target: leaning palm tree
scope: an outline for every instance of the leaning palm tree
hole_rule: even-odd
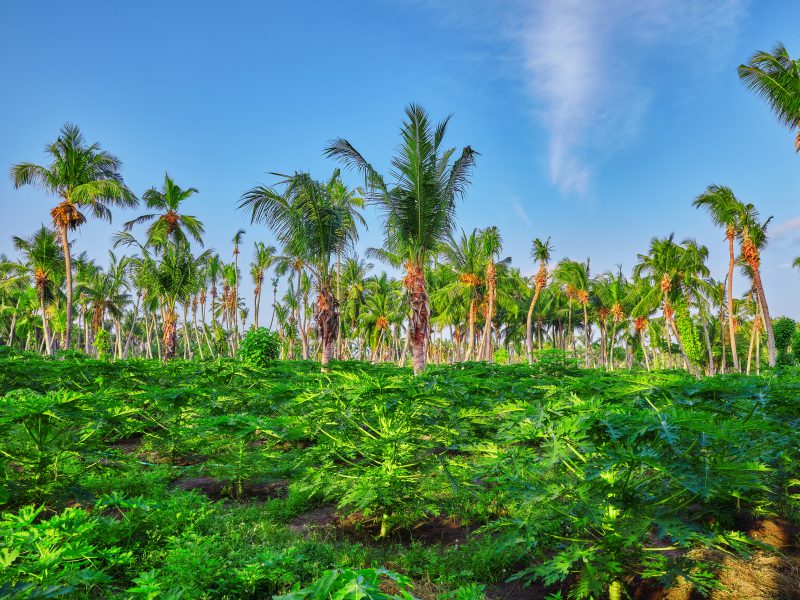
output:
[[[345,166],[359,170],[365,176],[367,200],[381,208],[385,215],[385,248],[403,256],[405,262],[406,275],[403,282],[408,292],[411,311],[409,330],[412,346],[414,372],[418,374],[425,368],[426,348],[430,333],[430,303],[426,286],[425,269],[429,256],[447,237],[452,231],[455,220],[455,201],[465,194],[477,153],[468,145],[455,157],[456,149],[442,147],[450,116],[434,126],[423,108],[412,103],[406,110],[406,116],[401,129],[401,143],[391,162],[391,184],[345,139],[336,139],[325,151],[325,155],[340,160]]]
[[[285,177],[278,185],[283,191],[274,186],[257,186],[244,193],[239,207],[251,210],[251,222],[262,222],[271,228],[286,250],[286,254],[306,258],[304,266],[312,275],[317,298],[314,316],[318,327],[322,348],[322,369],[327,369],[339,329],[339,301],[334,292],[334,257],[350,248],[353,237],[345,225],[349,217],[349,210],[344,204],[336,202],[332,197],[328,185],[314,180],[308,173],[296,173]]]
[[[553,248],[548,237],[543,243],[538,237],[532,241],[531,257],[539,263],[539,268],[535,278],[535,285],[534,294],[529,307],[526,322],[526,343],[527,357],[529,365],[533,364],[532,318],[534,309],[542,289],[546,285],[547,279],[547,264],[551,258]]]
[[[65,264],[66,284],[66,315],[65,348],[69,349],[71,341],[73,306],[72,275],[69,233],[78,229],[87,219],[81,209],[89,209],[94,216],[111,221],[110,206],[134,207],[138,202],[135,196],[124,184],[120,173],[121,163],[118,158],[100,148],[99,144],[87,145],[78,127],[72,124],[67,124],[62,127],[57,141],[45,147],[45,151],[52,159],[49,167],[26,162],[12,166],[10,174],[15,188],[27,185],[32,185],[59,197],[61,202],[50,212],[55,227],[59,231]]]
[[[772,322],[760,272],[760,251],[766,245],[767,239],[766,231],[772,216],[763,222],[759,222],[759,216],[755,206],[749,203],[743,206],[741,221],[742,226],[740,235],[741,253],[742,259],[749,267],[752,274],[753,284],[758,297],[767,336],[769,366],[774,368],[776,361],[776,349]]]
[[[184,214],[181,205],[194,194],[199,191],[193,187],[184,189],[177,185],[171,177],[165,173],[163,186],[161,190],[154,188],[149,189],[141,196],[148,208],[159,212],[144,214],[124,224],[124,230],[128,232],[136,225],[153,221],[146,231],[147,245],[159,248],[171,241],[178,243],[187,243],[189,236],[202,246],[203,224],[193,215]]]
[[[733,277],[735,260],[734,241],[741,227],[740,219],[742,203],[736,198],[731,188],[724,186],[710,185],[703,194],[699,195],[693,202],[693,206],[706,208],[714,224],[725,229],[726,237],[729,247],[729,259],[728,276],[726,284],[727,294],[727,304],[729,336],[733,366],[736,371],[740,370],[735,339],[735,327],[733,317]]]
[[[771,52],[759,51],[753,54],[748,64],[743,64],[738,67],[738,75],[746,87],[765,99],[780,122],[787,127],[800,129],[800,60],[792,59],[783,44],[778,43]],[[800,153],[800,130],[795,139],[796,150]]]
[[[13,238],[15,248],[21,253],[24,260],[24,266],[31,276],[33,284],[37,291],[42,317],[42,327],[45,343],[46,352],[51,355],[55,349],[51,335],[48,320],[47,307],[57,296],[64,274],[64,260],[63,251],[57,240],[55,232],[43,226],[28,239],[17,237]]]

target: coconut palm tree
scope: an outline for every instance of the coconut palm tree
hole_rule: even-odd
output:
[[[742,204],[735,196],[730,187],[715,185],[709,185],[705,192],[699,195],[693,202],[693,206],[706,209],[715,225],[724,228],[729,248],[729,258],[728,277],[726,283],[729,338],[733,365],[735,370],[740,370],[735,338],[734,320],[730,317],[733,313],[733,277],[735,260],[734,241],[741,228],[740,219],[742,212]]]
[[[334,278],[333,258],[351,247],[354,237],[354,228],[347,226],[353,215],[348,205],[333,198],[330,192],[331,187],[325,183],[316,181],[307,173],[297,173],[286,177],[275,186],[257,186],[244,193],[239,207],[251,210],[251,222],[262,222],[272,229],[278,239],[290,253],[306,258],[305,267],[312,274],[317,295],[315,316],[322,345],[322,369],[327,370],[339,329],[339,301],[334,292]]]
[[[55,349],[50,330],[47,309],[57,295],[64,276],[65,263],[63,250],[58,241],[56,232],[48,229],[44,225],[29,238],[13,237],[14,246],[22,255],[25,268],[31,276],[32,282],[38,293],[39,302],[42,318],[42,327],[45,343],[46,352],[52,355]]]
[[[430,333],[430,303],[426,285],[425,268],[429,257],[452,231],[455,219],[455,201],[465,194],[477,153],[467,145],[456,157],[455,148],[442,147],[450,116],[436,125],[432,124],[426,111],[413,103],[406,108],[406,117],[401,128],[401,143],[391,161],[391,184],[345,139],[337,139],[326,148],[325,155],[340,160],[346,167],[358,169],[365,177],[367,201],[376,204],[384,213],[385,248],[404,257],[406,273],[403,282],[407,290],[411,311],[409,330],[413,352],[413,370],[418,374],[425,368],[426,348]]]
[[[584,349],[584,360],[587,368],[590,363],[590,337],[588,308],[590,303],[591,291],[590,265],[588,260],[584,263],[564,258],[556,267],[554,276],[558,282],[568,289],[582,307],[583,311]]]
[[[752,55],[748,64],[743,64],[738,67],[738,75],[746,87],[765,99],[780,122],[787,127],[800,129],[800,60],[792,59],[783,44],[778,43],[771,52],[758,51]],[[800,130],[795,139],[796,150],[800,153]]]
[[[452,270],[455,276],[448,284],[438,289],[434,296],[440,296],[444,301],[445,306],[455,303],[468,307],[466,320],[468,328],[467,348],[464,361],[473,360],[476,336],[476,321],[478,310],[478,306],[485,291],[485,283],[482,278],[485,268],[486,260],[485,249],[480,239],[480,232],[476,229],[468,235],[462,230],[461,237],[457,240],[451,235],[440,247],[439,251],[447,266]]]
[[[479,242],[482,247],[485,265],[485,274],[484,279],[487,297],[485,323],[480,350],[477,356],[488,362],[492,362],[493,354],[492,328],[497,308],[498,294],[498,270],[504,271],[511,262],[511,257],[507,257],[502,260],[498,259],[503,247],[503,242],[499,230],[496,226],[491,226],[479,231]]]
[[[135,225],[152,222],[146,231],[147,245],[159,248],[171,241],[178,243],[188,243],[189,236],[199,244],[203,245],[202,235],[205,231],[202,222],[194,216],[183,213],[182,204],[199,190],[193,187],[184,189],[177,185],[171,177],[165,173],[162,189],[150,188],[142,196],[148,209],[159,211],[142,215],[125,223],[124,230],[129,233]]]
[[[541,291],[547,283],[547,263],[550,261],[553,248],[548,237],[544,242],[541,239],[537,238],[532,241],[531,256],[534,261],[539,263],[539,268],[534,279],[534,293],[528,309],[526,324],[526,344],[527,356],[529,365],[533,365],[533,339],[532,322],[533,312]]]
[[[760,273],[760,251],[766,245],[767,239],[766,231],[772,217],[760,223],[758,212],[753,204],[748,203],[742,207],[741,220],[740,242],[742,259],[749,266],[752,276],[754,287],[758,297],[767,336],[769,366],[774,368],[776,360],[776,349],[772,322]]]
[[[142,271],[142,283],[149,293],[158,298],[158,306],[161,312],[162,332],[162,358],[169,361],[175,357],[177,348],[177,303],[188,303],[196,287],[203,267],[210,254],[209,250],[197,257],[193,256],[188,243],[166,244],[157,259],[145,255]]]
[[[138,202],[135,196],[124,184],[120,174],[121,162],[117,157],[101,149],[98,142],[88,146],[78,127],[72,124],[65,124],[55,142],[46,146],[44,151],[52,158],[48,167],[27,162],[12,165],[10,173],[15,189],[29,184],[59,197],[59,204],[51,210],[52,222],[59,233],[65,265],[66,283],[66,327],[64,339],[65,348],[69,349],[71,342],[73,308],[72,275],[69,234],[79,228],[87,219],[81,209],[89,210],[93,216],[111,221],[110,206],[134,207]]]
[[[266,245],[262,242],[256,242],[254,249],[253,260],[251,267],[251,274],[254,285],[254,304],[253,308],[254,314],[254,326],[257,330],[259,326],[260,306],[262,291],[262,286],[266,272],[272,265],[275,260],[276,248],[270,245]]]

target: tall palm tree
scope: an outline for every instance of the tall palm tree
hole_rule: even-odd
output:
[[[136,225],[153,221],[146,231],[147,245],[161,247],[170,240],[176,243],[188,243],[189,236],[199,244],[203,245],[202,235],[205,231],[202,222],[194,216],[183,213],[182,204],[199,190],[193,187],[184,189],[177,185],[171,177],[165,173],[162,189],[150,188],[142,196],[148,209],[160,211],[142,215],[124,224],[124,230],[129,232]]]
[[[264,244],[263,242],[256,242],[254,249],[253,260],[251,267],[251,273],[254,285],[254,304],[253,308],[254,314],[254,326],[257,330],[259,326],[260,306],[262,291],[262,286],[266,272],[272,265],[275,260],[276,248],[273,246]]]
[[[554,277],[569,290],[582,307],[583,311],[584,349],[584,357],[586,368],[590,363],[590,338],[588,309],[591,296],[590,290],[591,284],[589,259],[584,263],[567,259],[563,259],[556,268]]]
[[[305,267],[312,274],[317,295],[314,317],[317,323],[322,346],[322,369],[327,369],[339,329],[339,301],[334,292],[334,278],[333,258],[351,247],[355,229],[347,227],[347,221],[353,217],[348,206],[335,200],[331,195],[329,186],[313,179],[308,173],[296,173],[291,176],[285,176],[278,184],[282,191],[274,186],[257,186],[244,193],[239,208],[249,208],[251,212],[251,222],[262,222],[272,229],[277,238],[290,253],[306,257]]]
[[[381,208],[385,216],[385,248],[402,255],[405,260],[406,275],[403,282],[408,292],[411,314],[409,326],[413,355],[413,370],[418,374],[425,368],[426,348],[430,333],[430,303],[426,284],[425,269],[429,256],[451,233],[455,220],[455,201],[465,194],[477,153],[467,145],[454,160],[455,148],[442,147],[450,116],[436,125],[432,124],[426,111],[413,103],[406,108],[406,117],[401,128],[401,143],[391,161],[390,183],[346,140],[341,138],[332,142],[325,151],[325,156],[337,158],[348,168],[355,168],[363,174],[366,182],[367,200]]]
[[[149,293],[157,297],[162,319],[162,359],[171,360],[176,356],[177,344],[177,304],[189,302],[192,294],[197,287],[197,281],[210,252],[206,251],[198,257],[193,256],[187,243],[167,244],[157,259],[145,255],[142,275],[143,283]]]
[[[760,223],[758,212],[753,204],[749,203],[743,206],[741,221],[740,245],[742,258],[751,269],[754,287],[758,296],[767,336],[769,366],[774,368],[776,360],[776,351],[773,327],[771,318],[760,273],[760,250],[766,245],[767,239],[766,230],[772,217]]]
[[[42,328],[45,341],[46,352],[51,355],[55,349],[51,337],[47,311],[47,307],[56,297],[63,279],[65,266],[63,250],[59,245],[55,232],[43,226],[29,238],[14,237],[13,242],[16,249],[22,254],[26,270],[30,273],[33,285],[37,289],[42,317]]]
[[[735,337],[735,326],[733,318],[733,278],[735,259],[734,242],[741,228],[740,219],[742,212],[742,204],[735,196],[730,187],[716,185],[709,185],[705,192],[699,195],[693,202],[693,206],[706,209],[715,225],[724,228],[729,247],[729,261],[728,276],[726,284],[729,338],[733,365],[735,370],[740,370]]]
[[[72,274],[69,233],[76,230],[87,220],[81,209],[87,209],[96,217],[111,221],[110,206],[134,207],[138,202],[135,196],[124,184],[120,174],[121,162],[117,157],[101,149],[98,143],[87,145],[78,127],[72,124],[65,124],[55,142],[46,146],[45,151],[52,159],[48,167],[27,162],[12,165],[10,173],[15,189],[29,184],[59,197],[61,202],[50,211],[54,226],[59,231],[65,264],[66,284],[66,315],[65,348],[69,349],[71,342],[73,307]]]
[[[780,122],[787,127],[800,129],[800,60],[792,59],[782,43],[778,43],[771,52],[758,51],[752,55],[748,64],[743,64],[738,67],[738,75],[746,87],[765,99]],[[800,130],[795,139],[796,150],[800,153]]]
[[[466,354],[463,360],[468,361],[473,359],[476,335],[476,321],[478,309],[478,305],[485,290],[485,283],[482,277],[485,268],[486,258],[479,231],[474,229],[468,236],[463,230],[461,236],[457,241],[451,234],[445,243],[441,245],[439,250],[447,266],[454,272],[455,276],[445,285],[440,288],[435,295],[439,295],[447,300],[447,304],[459,303],[468,307],[467,314],[468,337]]]
[[[479,357],[491,363],[493,356],[493,344],[492,337],[493,321],[497,309],[498,279],[498,267],[503,271],[511,262],[510,256],[498,261],[503,246],[503,242],[499,230],[496,226],[490,226],[480,231],[479,237],[485,264],[485,282],[487,298],[485,324]]]
[[[547,282],[547,263],[550,261],[553,248],[548,237],[544,242],[540,238],[535,238],[532,243],[531,256],[535,262],[539,262],[539,268],[534,279],[534,294],[528,310],[526,322],[526,343],[527,357],[529,365],[533,365],[533,339],[532,322],[533,312],[541,291],[545,286]]]
[[[239,335],[239,329],[236,308],[239,304],[239,273],[238,264],[239,246],[243,239],[245,232],[243,229],[239,229],[233,236],[232,241],[234,246],[233,250],[234,264],[234,280],[232,289],[232,293],[234,300],[233,318],[234,328],[234,340],[233,345],[234,349],[238,347]]]

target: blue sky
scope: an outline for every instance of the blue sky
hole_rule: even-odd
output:
[[[783,41],[793,56],[800,56],[800,3],[793,1],[695,0],[552,0],[491,2],[444,0],[397,2],[343,0],[339,2],[15,2],[0,3],[0,140],[0,165],[46,160],[42,150],[66,121],[78,123],[86,137],[122,158],[125,180],[137,194],[162,181],[165,170],[181,185],[201,190],[185,207],[207,224],[206,245],[230,258],[230,238],[239,227],[246,229],[246,257],[254,240],[271,240],[270,233],[235,209],[240,193],[257,183],[270,183],[269,171],[307,170],[322,179],[336,166],[322,157],[322,149],[332,137],[346,137],[382,170],[388,163],[406,103],[418,102],[436,118],[452,113],[449,144],[471,145],[481,153],[469,194],[459,208],[460,225],[466,229],[497,224],[515,264],[528,273],[531,238],[551,236],[557,257],[591,258],[595,273],[622,265],[628,272],[653,236],[695,237],[710,247],[713,276],[724,278],[726,252],[721,233],[690,202],[710,183],[724,184],[774,218],[763,262],[765,286],[773,314],[799,317],[800,275],[788,265],[800,252],[800,157],[794,153],[793,134],[778,125],[765,104],[739,84],[735,68],[755,51]],[[1,176],[0,197],[5,218],[0,224],[0,252],[12,253],[11,235],[27,235],[48,219],[53,199],[34,189],[14,190],[7,176]],[[75,247],[104,261],[111,234],[137,213],[116,211],[114,224],[92,222],[81,229]],[[362,246],[381,244],[380,221],[368,210],[370,230],[362,235]]]

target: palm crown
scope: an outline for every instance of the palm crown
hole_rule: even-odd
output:
[[[157,247],[163,247],[170,239],[177,243],[184,243],[188,242],[187,234],[202,246],[203,224],[194,216],[181,213],[181,205],[190,197],[199,191],[193,187],[184,189],[177,185],[169,175],[165,174],[162,189],[150,188],[143,194],[143,198],[148,208],[161,212],[144,214],[130,221],[125,224],[125,231],[129,231],[136,225],[153,221],[146,231],[148,244]]]

